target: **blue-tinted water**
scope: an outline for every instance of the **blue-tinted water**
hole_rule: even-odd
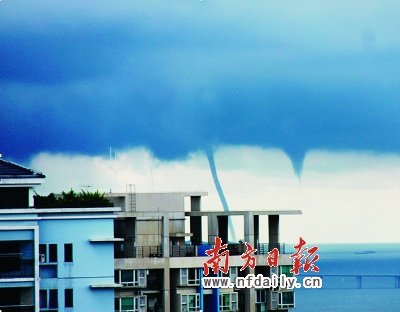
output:
[[[320,273],[323,277],[323,289],[307,289],[301,288],[296,290],[296,312],[311,312],[322,311],[327,312],[346,311],[391,311],[396,312],[400,311],[400,244],[368,244],[363,245],[319,245],[319,251],[320,259],[317,263],[320,269]],[[313,275],[308,273],[302,275]]]

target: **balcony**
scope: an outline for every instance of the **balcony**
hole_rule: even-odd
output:
[[[170,257],[196,257],[197,255],[197,246],[191,245],[182,245],[178,246],[171,246],[170,249]]]
[[[170,246],[170,257],[189,257],[206,256],[205,251],[212,248],[212,245],[205,244],[201,245],[190,245]],[[290,254],[293,248],[284,244],[275,244],[261,243],[257,245],[257,250],[256,254],[261,255],[265,255],[269,253],[273,248],[277,248],[281,254]],[[227,249],[231,257],[232,256],[241,255],[246,252],[246,245],[239,243],[229,243]]]
[[[34,278],[34,263],[33,259],[23,259],[22,254],[18,253],[8,253],[6,254],[0,254],[0,279],[19,278]]]
[[[3,312],[35,312],[35,310],[34,306],[28,306],[20,305],[16,306],[10,305],[0,305],[0,311]]]
[[[257,252],[255,252],[259,255],[265,255],[273,249],[276,248],[278,249],[280,254],[291,254],[293,250],[293,246],[288,246],[288,245],[284,243],[274,244],[263,243],[259,243],[257,246]]]
[[[163,257],[162,248],[161,246],[134,246],[134,243],[125,240],[124,242],[115,242],[115,258],[134,258]],[[169,257],[188,257],[207,256],[204,251],[212,248],[212,245],[206,244],[198,245],[194,245],[184,244],[186,245],[174,246],[170,246],[170,250]],[[257,252],[254,254],[265,255],[274,248],[278,248],[280,254],[290,254],[294,248],[285,244],[275,244],[261,243],[257,245]],[[241,243],[229,243],[227,249],[229,252],[230,256],[239,256],[246,252],[246,245]]]
[[[125,258],[149,258],[154,257],[158,258],[163,257],[162,248],[161,246],[139,246],[126,248],[126,245],[123,243],[119,243],[121,244],[116,244],[116,249],[115,247],[114,254],[116,259]]]
[[[0,310],[3,312],[35,312],[34,305],[34,287],[14,287],[6,288],[0,288]]]

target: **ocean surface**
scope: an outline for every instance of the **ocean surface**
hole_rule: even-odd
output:
[[[295,301],[296,305],[295,312],[311,312],[322,311],[326,312],[371,311],[400,312],[400,244],[376,244],[326,245],[320,244],[318,252],[320,259],[316,263],[321,271],[317,274],[322,277],[323,285],[322,289],[306,289],[302,288],[296,289]],[[301,282],[302,277],[315,275],[308,272],[299,274],[298,278]]]

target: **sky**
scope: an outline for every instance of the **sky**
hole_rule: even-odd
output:
[[[400,74],[399,1],[393,1],[227,1],[42,1],[2,0],[0,4],[0,98],[1,112],[0,151],[4,157],[42,171],[48,176],[43,192],[89,185],[105,191],[132,183],[141,191],[175,191],[193,189],[209,192],[206,209],[222,209],[206,155],[214,156],[218,176],[230,209],[302,209],[303,216],[283,218],[282,238],[293,241],[304,232],[311,241],[330,242],[398,242],[400,238],[395,232],[396,222],[400,217],[398,191],[400,152]],[[108,156],[110,145],[117,154],[111,168]]]

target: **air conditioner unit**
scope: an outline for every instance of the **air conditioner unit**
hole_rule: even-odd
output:
[[[46,261],[46,254],[41,254],[40,253],[39,258],[40,263],[45,263]]]

